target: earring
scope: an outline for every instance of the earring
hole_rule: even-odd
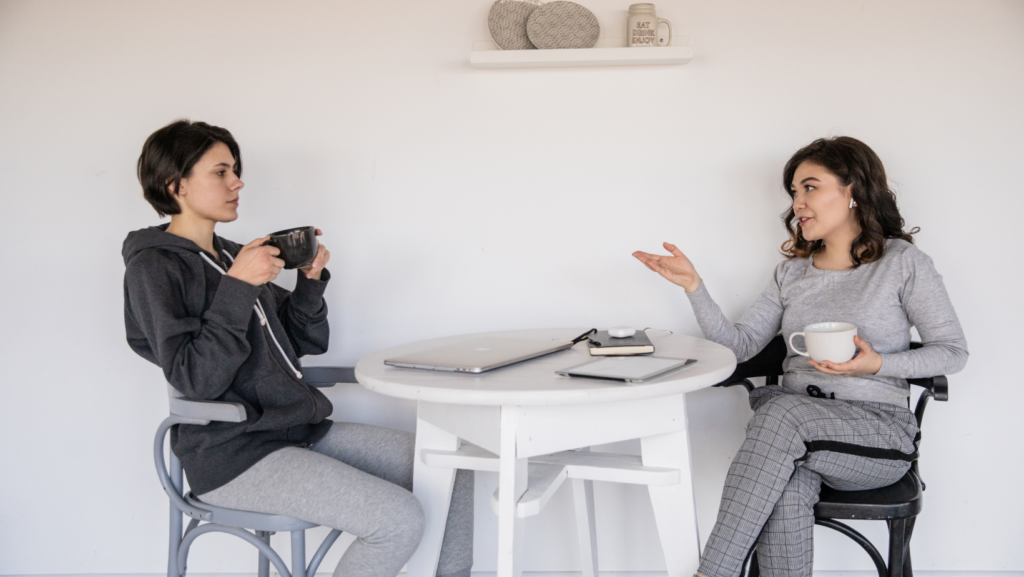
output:
[[[850,203],[849,208],[851,209],[857,206],[857,204],[852,197]]]

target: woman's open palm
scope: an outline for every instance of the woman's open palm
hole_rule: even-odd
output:
[[[666,242],[662,244],[672,255],[656,255],[639,251],[634,252],[633,255],[650,269],[671,282],[682,287],[689,293],[699,288],[701,280],[692,263],[675,245]]]

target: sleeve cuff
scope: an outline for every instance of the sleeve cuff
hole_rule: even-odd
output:
[[[258,295],[261,290],[261,286],[255,286],[243,281],[227,275],[222,275],[212,303],[208,311],[224,318],[231,324],[241,327],[247,327]]]
[[[709,303],[713,303],[713,300],[706,288],[705,284],[702,279],[698,288],[692,292],[687,292],[686,295],[694,309],[703,308]]]
[[[324,292],[331,277],[329,270],[325,268],[321,273],[321,277],[319,280],[306,278],[305,275],[299,274],[296,283],[295,288],[290,297],[290,301],[293,306],[300,310],[314,312],[319,310],[322,305]]]
[[[896,354],[880,354],[882,360],[882,364],[875,376],[881,377],[902,378],[904,373],[897,357],[898,353]]]

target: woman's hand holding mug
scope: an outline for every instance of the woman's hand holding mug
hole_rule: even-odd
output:
[[[826,360],[819,363],[813,359],[809,359],[811,366],[820,371],[829,374],[846,376],[876,375],[882,365],[882,359],[879,353],[873,350],[867,341],[856,335],[852,338],[859,351],[851,360],[843,363],[837,363]]]
[[[297,269],[301,272],[309,279],[320,280],[322,271],[330,260],[330,253],[321,242],[318,246],[317,254],[310,266]],[[316,236],[322,236],[322,231],[316,228]]]
[[[281,251],[273,246],[262,246],[270,237],[269,236],[256,239],[241,248],[226,275],[256,286],[275,280],[286,263],[277,256]]]
[[[632,255],[639,260],[649,268],[671,282],[684,288],[688,294],[700,288],[701,280],[692,263],[675,245],[666,242],[662,244],[673,256],[657,255],[637,251]]]

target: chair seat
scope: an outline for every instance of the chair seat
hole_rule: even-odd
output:
[[[912,517],[919,514],[922,509],[923,488],[919,479],[913,471],[908,471],[906,475],[894,484],[884,487],[863,491],[840,491],[823,484],[819,501],[815,508],[816,517],[830,519],[853,519],[886,520]]]
[[[220,507],[201,501],[191,492],[184,496],[185,501],[193,507],[210,512],[212,517],[208,521],[215,524],[252,530],[278,532],[288,532],[316,528],[317,524],[312,523],[281,515],[267,514]]]

